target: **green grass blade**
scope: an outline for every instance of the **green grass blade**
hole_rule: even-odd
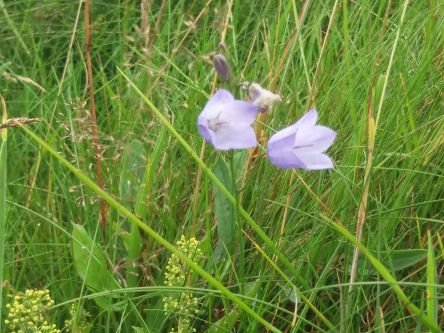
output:
[[[341,224],[334,222],[325,215],[321,214],[321,217],[331,226],[353,244],[358,247],[361,252],[370,262],[381,276],[388,284],[411,314],[415,315],[431,332],[438,333],[443,332],[428,316],[424,315],[423,311],[413,304],[409,298],[400,287],[399,283],[382,263],[382,262],[373,255],[364,244],[358,241],[353,234],[352,234]]]
[[[214,278],[207,272],[180,251],[173,245],[151,228],[145,224],[136,216],[123,206],[108,193],[102,189],[88,177],[79,170],[59,154],[49,145],[32,131],[21,125],[19,126],[25,131],[28,136],[45,149],[63,165],[68,169],[81,181],[101,198],[103,199],[122,216],[127,218],[130,222],[135,224],[142,229],[145,233],[189,265],[190,268],[202,277],[211,285],[220,291],[222,295],[233,301],[236,304],[244,311],[267,328],[273,332],[282,332],[259,315],[237,296],[226,288],[224,285]]]
[[[119,189],[120,199],[123,205],[130,207],[136,200],[140,193],[146,189],[144,178],[144,168],[147,169],[145,159],[146,154],[143,143],[138,140],[134,140],[128,143],[123,153],[123,159],[124,167],[120,175]],[[137,260],[141,254],[142,246],[142,241],[139,229],[135,224],[131,224],[128,235],[124,232],[122,237],[127,251],[127,271],[126,280],[128,288],[137,286],[138,276]],[[135,214],[140,217],[143,216],[138,213],[136,204]]]
[[[4,278],[4,265],[5,243],[6,221],[6,164],[7,160],[6,156],[7,150],[7,144],[6,140],[3,140],[0,149],[0,286],[3,286]],[[1,287],[0,296],[0,332],[1,330],[2,320],[1,311],[3,304],[3,287]]]
[[[26,44],[22,38],[13,21],[10,17],[5,4],[3,0],[0,0],[0,9],[2,12],[10,29],[12,30],[19,43],[28,56],[31,54]]]
[[[3,299],[3,292],[4,270],[4,258],[6,223],[6,174],[7,152],[7,129],[5,128],[1,130],[0,163],[0,331],[2,331],[1,329],[3,321],[2,317]],[[3,98],[0,96],[2,107],[3,113],[2,119],[2,123],[6,122],[7,117],[6,106]]]
[[[431,321],[437,325],[437,315],[438,311],[437,296],[437,291],[436,284],[438,280],[436,273],[437,272],[434,252],[432,238],[430,230],[428,230],[428,245],[427,268],[427,286],[426,290],[427,304],[427,316]]]

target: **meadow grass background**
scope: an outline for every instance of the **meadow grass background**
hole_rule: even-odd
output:
[[[92,55],[96,109],[105,190],[172,245],[183,235],[199,239],[203,254],[198,263],[254,311],[280,332],[429,332],[444,326],[443,274],[444,188],[444,62],[443,51],[444,5],[440,0],[420,1],[256,1],[91,1]],[[162,296],[175,290],[178,294],[191,291],[199,300],[199,312],[190,319],[197,332],[266,332],[265,327],[191,269],[186,286],[165,287],[164,275],[171,252],[128,221],[123,215],[108,205],[106,233],[100,231],[100,197],[22,128],[9,128],[0,152],[0,269],[2,273],[2,333],[10,295],[32,288],[49,289],[56,304],[47,317],[61,329],[73,303],[78,312],[89,311],[90,332],[167,332],[176,327],[179,315],[163,312]],[[33,0],[0,1],[0,89],[9,117],[43,118],[41,122],[27,127],[86,176],[96,180],[89,97],[86,82],[84,5],[79,1]],[[149,106],[150,101],[232,193],[232,179],[225,166],[230,156],[204,146],[196,127],[196,118],[215,88],[221,87],[210,61],[222,41],[234,75],[229,88],[240,98],[244,95],[239,82],[255,81],[281,95],[283,101],[262,119],[265,138],[295,121],[315,104],[322,124],[337,130],[338,136],[329,153],[337,165],[330,171],[281,171],[272,166],[260,149],[254,157],[236,153],[240,204],[276,247],[270,247],[242,217],[242,233],[236,225],[235,208]],[[358,221],[364,222],[361,240],[367,250],[390,272],[408,298],[433,325],[428,325],[413,315],[372,263],[361,254],[353,287],[349,287],[354,245],[333,225],[341,225],[355,236]],[[137,86],[149,101],[144,100],[129,82]],[[277,248],[291,266],[278,259]],[[297,293],[306,300],[295,303]],[[64,331],[77,331],[73,324]]]

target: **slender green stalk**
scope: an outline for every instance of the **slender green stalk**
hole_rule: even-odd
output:
[[[384,84],[382,89],[381,98],[380,97],[375,123],[375,132],[377,130],[384,100],[386,93],[387,85],[388,87],[388,82],[394,60],[394,56],[396,51],[401,32],[401,28],[403,24],[409,1],[405,0],[404,3],[402,12],[394,43],[391,51],[389,63],[386,72],[387,73],[385,77]]]
[[[122,216],[138,226],[148,235],[189,265],[189,267],[206,280],[211,285],[222,293],[226,297],[231,300],[252,317],[273,332],[282,332],[260,316],[237,296],[231,292],[217,280],[180,251],[173,245],[144,223],[136,216],[123,206],[108,193],[101,188],[68,161],[59,154],[43,140],[30,130],[25,127],[20,125],[23,130],[37,143],[49,152],[53,156],[64,166],[68,169],[81,181],[89,188],[96,193]]]
[[[5,4],[3,0],[0,0],[0,9],[3,13],[3,17],[4,16],[9,27],[13,32],[18,42],[23,49],[26,53],[28,55],[32,54],[31,53],[28,48],[26,44],[22,38],[20,33],[15,26],[14,22],[9,15],[8,10],[7,12]]]
[[[4,263],[6,222],[6,175],[7,167],[6,169],[7,159],[7,127],[1,130],[0,163],[0,332],[2,325],[3,292],[4,272]],[[2,123],[5,123],[7,118],[6,106],[3,98],[0,96],[3,112]]]
[[[415,315],[423,324],[429,328],[431,332],[439,333],[444,332],[427,316],[426,316],[422,310],[416,307],[400,287],[399,283],[388,270],[367,248],[364,244],[357,240],[342,224],[336,223],[321,213],[321,217],[330,225],[358,248],[361,252],[369,261],[380,275],[381,275],[411,314]]]
[[[235,249],[237,248],[239,252],[239,272],[240,288],[241,294],[244,294],[244,280],[245,282],[244,275],[245,277],[244,260],[245,256],[244,253],[245,245],[244,238],[242,234],[244,227],[243,220],[240,215],[240,204],[239,195],[237,187],[236,175],[234,163],[234,151],[232,151],[230,155],[230,170],[232,181],[232,187],[236,203],[235,205],[236,217],[236,225],[237,229],[235,235],[236,233]]]
[[[426,290],[427,306],[427,316],[433,323],[437,324],[438,320],[438,297],[436,285],[437,281],[436,266],[434,250],[431,233],[429,229],[427,233],[428,239],[428,244],[427,267],[427,286]]]

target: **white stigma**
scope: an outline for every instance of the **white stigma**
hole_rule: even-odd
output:
[[[208,128],[213,131],[216,132],[222,127],[227,125],[227,123],[220,120],[219,121],[219,116],[216,117],[208,120]]]

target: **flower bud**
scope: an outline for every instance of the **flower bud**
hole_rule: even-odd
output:
[[[213,62],[215,69],[219,76],[223,81],[229,81],[231,76],[231,72],[230,67],[227,60],[224,55],[220,54],[218,54],[213,57]]]

